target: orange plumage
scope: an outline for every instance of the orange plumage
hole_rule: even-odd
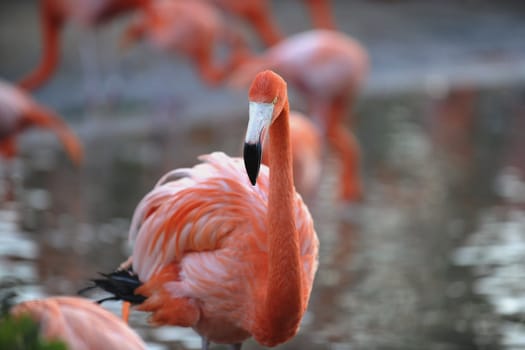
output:
[[[89,300],[76,297],[67,297],[52,297],[24,302],[13,307],[10,313],[17,317],[27,315],[40,324],[40,334],[44,339],[63,341],[69,350],[90,350],[94,349],[129,350],[143,350],[147,348],[142,341],[121,319]]]

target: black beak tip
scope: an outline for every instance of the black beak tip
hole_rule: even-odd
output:
[[[259,142],[254,144],[249,143],[245,143],[244,148],[244,152],[243,156],[246,170],[251,183],[251,184],[255,186],[259,171],[260,167],[261,159],[261,145]]]

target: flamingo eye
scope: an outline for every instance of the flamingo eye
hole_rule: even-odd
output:
[[[278,100],[278,96],[277,96],[273,99],[272,104],[276,105],[274,104],[276,104]]]

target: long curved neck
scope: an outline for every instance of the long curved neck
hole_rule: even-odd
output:
[[[22,88],[30,91],[35,89],[42,85],[54,72],[58,63],[60,47],[59,36],[63,20],[58,18],[53,14],[50,3],[45,1],[40,1],[40,15],[43,37],[43,51],[42,58],[37,68],[19,81],[18,85]]]
[[[268,208],[268,247],[269,251],[268,272],[268,280],[264,303],[260,304],[258,315],[262,318],[265,337],[264,343],[275,345],[288,339],[295,334],[299,326],[303,311],[301,286],[302,280],[302,272],[300,259],[298,234],[295,226],[294,193],[291,146],[290,141],[289,108],[287,103],[281,114],[274,122],[270,128],[269,142],[270,154],[269,164],[270,170],[270,178]]]

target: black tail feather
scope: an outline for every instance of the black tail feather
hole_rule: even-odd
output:
[[[139,294],[135,294],[135,290],[142,285],[136,274],[133,273],[132,270],[119,270],[108,274],[100,273],[103,278],[92,279],[93,285],[89,286],[78,291],[79,295],[93,289],[99,288],[113,295],[96,301],[99,303],[110,300],[120,300],[127,301],[133,304],[140,304],[147,298]]]

